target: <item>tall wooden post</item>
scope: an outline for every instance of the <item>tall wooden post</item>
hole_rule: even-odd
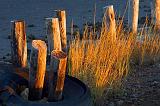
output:
[[[133,14],[132,18],[133,16],[132,21],[132,31],[133,33],[137,33],[138,23],[139,7],[139,0],[133,0]]]
[[[50,72],[51,72],[50,74],[52,77],[50,77],[49,82],[50,86],[49,84],[49,101],[57,101],[62,99],[62,96],[64,84],[66,69],[67,60],[67,56],[66,53],[62,52],[64,51],[53,50],[51,54],[52,59],[51,60]],[[58,69],[57,75],[58,73],[56,81],[55,80],[53,77],[53,74],[56,70],[57,71]]]
[[[46,28],[46,32],[48,44],[47,47],[48,45],[48,49],[46,50],[48,50],[47,54],[50,55],[51,55],[51,52],[53,48],[53,40],[52,42],[53,34],[52,22],[52,18],[46,18],[45,20]]]
[[[12,62],[14,66],[23,68],[27,67],[27,48],[26,37],[25,26],[25,22],[22,20],[18,20],[14,21],[11,21],[12,25],[11,34],[11,52]]]
[[[46,20],[47,32],[48,44],[49,50],[49,54],[50,54],[52,50],[62,50],[61,43],[60,35],[59,22],[58,18],[47,18]]]
[[[105,11],[106,22],[107,28],[107,29],[110,33],[112,37],[112,41],[115,41],[116,39],[116,26],[115,15],[113,5],[109,6],[104,7]]]
[[[151,20],[152,24],[155,24],[155,6],[153,2],[154,1],[150,2],[151,14]]]
[[[95,2],[94,8],[93,17],[94,17],[93,21],[94,29],[93,28],[94,32],[93,30],[94,36],[96,36],[96,4]]]
[[[59,18],[59,22],[60,30],[61,40],[62,50],[65,52],[67,52],[67,42],[66,29],[66,12],[63,10],[58,10],[57,13],[57,17]]]
[[[74,31],[73,28],[73,18],[71,21],[71,35],[70,39],[73,40],[74,37],[73,36]]]
[[[131,20],[132,18],[132,13],[131,9],[132,11],[131,4],[131,0],[128,0],[128,18],[127,16],[128,20],[128,28],[129,26],[129,29],[132,24]]]
[[[137,33],[138,23],[139,9],[139,0],[129,0],[128,14],[128,20],[129,28],[131,26],[132,31],[134,34]]]
[[[29,100],[37,100],[41,99],[42,95],[43,86],[45,74],[46,68],[46,61],[47,51],[47,47],[44,41],[38,40],[33,40],[32,43],[32,49],[30,58],[30,62],[29,77]]]
[[[160,0],[155,0],[155,10],[156,24],[156,29],[160,30]]]

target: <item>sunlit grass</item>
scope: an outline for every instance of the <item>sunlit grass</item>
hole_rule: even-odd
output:
[[[132,59],[135,64],[142,65],[151,65],[159,61],[160,59],[160,36],[153,28],[149,28],[147,32],[146,30],[142,35],[141,33],[139,37],[138,35],[138,39],[137,39],[135,44],[133,53],[132,54]],[[144,29],[143,27],[142,31]]]
[[[117,89],[121,85],[122,81],[128,74],[130,68],[130,64],[135,63],[133,64],[137,63],[142,65],[146,60],[144,59],[151,59],[148,61],[158,61],[160,57],[160,36],[154,33],[147,33],[144,35],[139,35],[144,38],[143,39],[137,40],[137,35],[125,31],[122,27],[122,23],[120,22],[121,23],[117,26],[116,39],[115,41],[111,40],[113,36],[110,31],[106,31],[105,25],[102,25],[101,32],[96,34],[96,36],[100,36],[100,38],[96,38],[92,30],[89,31],[87,25],[85,28],[82,39],[79,38],[81,37],[77,34],[75,39],[71,41],[69,51],[69,71],[70,75],[71,75],[78,78],[87,84],[91,89],[92,95],[94,102],[100,98],[102,98],[103,94],[110,88]]]

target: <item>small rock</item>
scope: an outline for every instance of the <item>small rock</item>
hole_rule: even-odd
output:
[[[78,25],[73,25],[73,28],[79,28]]]
[[[138,98],[140,96],[138,94],[135,94],[131,95],[131,98]]]
[[[7,39],[11,39],[11,38],[10,34],[7,38]]]
[[[45,97],[42,99],[38,101],[42,103],[47,103],[47,98]]]
[[[3,55],[2,59],[6,59],[5,55],[4,57]]]
[[[160,64],[157,64],[157,67],[160,68]]]
[[[119,106],[123,105],[124,101],[123,100],[119,100],[118,102],[117,100],[117,106]]]
[[[151,86],[155,86],[159,84],[159,82],[155,81],[154,80],[151,84]]]
[[[28,100],[29,89],[27,88],[20,94],[23,99]]]
[[[12,54],[8,53],[7,52],[6,56],[10,56]]]
[[[108,106],[114,106],[116,105],[112,102],[110,102]]]
[[[31,24],[26,27],[35,27],[35,25],[33,24]]]
[[[128,95],[125,91],[124,96],[128,96]]]

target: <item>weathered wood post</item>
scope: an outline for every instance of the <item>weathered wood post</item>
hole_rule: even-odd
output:
[[[30,63],[29,76],[29,100],[40,100],[42,96],[42,93],[44,80],[46,68],[46,61],[47,51],[47,47],[45,42],[40,40],[33,40],[32,43],[32,47],[30,59]]]
[[[160,0],[155,0],[155,10],[156,24],[156,29],[160,31]]]
[[[155,24],[155,6],[153,2],[154,1],[150,2],[151,14],[151,23],[154,24]]]
[[[132,10],[131,6],[132,8],[131,2],[132,4],[132,0],[128,0],[128,27],[131,28],[132,24],[132,20],[131,22],[132,18]]]
[[[12,64],[17,67],[23,68],[27,67],[27,48],[26,37],[25,26],[25,22],[22,20],[18,20],[14,21],[11,21],[12,25],[11,34],[11,50]]]
[[[60,31],[59,26],[59,22],[58,18],[47,18],[46,21],[47,31],[48,45],[49,49],[48,47],[49,51],[49,55],[52,51],[53,50],[62,50],[61,44]]]
[[[138,23],[139,7],[139,0],[133,0],[133,12],[132,25],[132,31],[133,33],[137,33]]]
[[[96,4],[95,2],[94,8],[93,17],[94,17],[93,22],[94,28],[93,31],[94,29],[93,33],[95,37],[96,35]]]
[[[73,36],[74,31],[73,28],[73,18],[71,21],[71,39],[72,41],[74,37]]]
[[[137,33],[138,23],[139,9],[139,0],[129,0],[128,14],[128,16],[129,28],[131,26],[132,31],[135,35]]]
[[[51,52],[53,48],[53,40],[52,42],[53,35],[52,22],[52,18],[47,18],[45,19],[46,31],[47,39],[48,43],[47,41],[48,45],[47,46],[48,48],[47,51],[48,49],[47,54],[50,55],[51,55]]]
[[[65,53],[62,51],[57,50],[53,50],[51,54],[51,62],[50,71],[52,75],[53,76],[53,73],[58,70],[56,82],[54,78],[53,80],[53,77],[51,77],[50,77],[49,96],[49,101],[55,101],[55,100],[57,101],[62,99],[62,95],[63,91],[64,83],[66,72],[67,57],[66,53]]]
[[[113,5],[108,6],[104,7],[105,11],[106,23],[107,27],[107,31],[111,32],[108,34],[111,34],[112,40],[113,41],[117,40],[116,39],[116,26],[115,15]]]
[[[53,57],[51,53],[53,50],[62,51],[61,43],[60,32],[59,22],[58,18],[48,18],[46,19],[47,29],[48,44],[49,46],[49,53],[51,56],[50,64],[49,79],[49,92],[48,99],[49,101],[53,101],[54,99],[54,93],[55,85],[54,87],[55,82],[54,80],[55,78],[54,73],[57,72],[58,72],[58,68],[54,65],[52,64],[57,64],[54,61]]]
[[[57,16],[59,20],[60,32],[61,39],[62,51],[67,52],[67,42],[66,29],[66,14],[65,10],[58,10],[57,12]]]

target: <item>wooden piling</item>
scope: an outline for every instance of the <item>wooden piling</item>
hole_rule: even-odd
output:
[[[131,23],[132,17],[132,10],[131,6],[132,0],[128,0],[128,18],[127,16],[128,20],[128,27],[130,28],[132,25],[132,21]]]
[[[105,15],[107,28],[107,32],[108,30],[109,32],[110,33],[112,37],[112,41],[115,41],[116,39],[116,26],[115,15],[113,5],[109,6],[104,7],[105,11]]]
[[[50,55],[51,55],[51,52],[53,48],[53,41],[51,40],[53,37],[53,33],[52,22],[52,18],[48,18],[44,19],[47,21],[45,21],[46,27],[46,32],[48,44],[47,47],[48,45],[48,49],[46,50],[48,50],[47,54]]]
[[[46,21],[47,31],[48,45],[49,49],[48,47],[49,51],[49,55],[50,54],[52,50],[62,50],[61,43],[60,35],[59,22],[58,18],[47,18]]]
[[[155,10],[156,24],[156,29],[160,31],[160,0],[155,0]]]
[[[94,17],[93,21],[94,29],[93,28],[94,32],[93,30],[93,35],[96,36],[96,4],[95,2],[94,8],[93,17]]]
[[[18,20],[14,21],[11,21],[12,26],[11,33],[11,50],[12,64],[16,67],[24,68],[27,67],[27,48],[26,37],[25,26],[25,22],[22,20]]]
[[[29,76],[29,100],[40,100],[42,96],[42,93],[44,80],[46,68],[46,61],[47,51],[47,47],[44,41],[38,40],[33,40],[32,43],[32,47],[30,59],[30,63]]]
[[[62,51],[67,52],[67,42],[66,29],[66,14],[65,10],[58,10],[57,12],[57,16],[59,20],[60,32],[61,39]]]
[[[154,1],[150,2],[151,14],[151,23],[154,24],[155,24],[155,6],[153,2]]]
[[[133,12],[132,17],[132,31],[135,35],[137,33],[138,23],[139,7],[139,0],[132,0],[132,14]]]
[[[73,34],[74,33],[73,26],[73,18],[71,21],[71,37],[70,37],[72,41],[74,39]]]
[[[49,88],[49,97],[48,97],[50,101],[57,101],[62,99],[62,96],[64,84],[66,69],[67,60],[67,56],[66,53],[62,52],[64,51],[53,50],[51,54],[52,58],[51,62],[52,61],[51,65],[52,64],[50,68],[51,70],[50,72],[52,73],[50,74],[52,77],[50,77],[50,84],[51,84]],[[53,79],[53,73],[56,71],[58,70],[57,75],[58,73],[56,81],[54,80],[56,79]]]

